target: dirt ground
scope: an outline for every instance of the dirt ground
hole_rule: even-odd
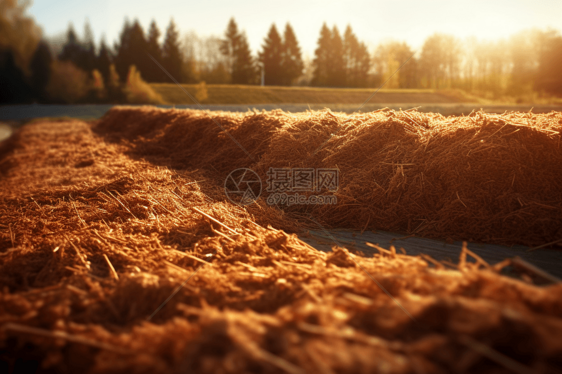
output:
[[[561,114],[492,117],[482,114],[457,120],[433,115],[381,111],[343,122],[344,114],[316,111],[302,117],[281,112],[233,114],[190,111],[124,108],[111,110],[101,121],[62,120],[26,125],[0,146],[0,372],[96,373],[151,372],[365,373],[369,372],[408,373],[482,372],[558,373],[562,365],[562,284],[538,285],[500,275],[507,262],[491,266],[464,246],[458,265],[451,266],[425,256],[406,256],[394,247],[378,248],[375,255],[366,258],[336,246],[327,253],[312,248],[292,233],[307,227],[305,213],[313,213],[326,228],[338,224],[344,211],[354,228],[395,224],[407,228],[408,201],[409,185],[417,181],[411,169],[394,165],[416,155],[419,138],[427,139],[435,157],[423,161],[445,172],[446,167],[432,163],[446,159],[446,146],[454,150],[451,163],[459,164],[470,150],[473,174],[455,168],[434,181],[430,172],[425,183],[461,186],[479,175],[475,183],[450,196],[438,189],[424,195],[429,199],[441,198],[440,214],[460,214],[470,224],[453,226],[437,218],[421,232],[457,235],[511,235],[506,240],[542,244],[555,238],[559,212],[548,207],[560,207],[558,162]],[[405,208],[394,205],[395,214],[374,205],[381,217],[368,221],[350,207],[343,211],[279,209],[260,202],[244,209],[225,200],[224,177],[233,166],[249,164],[243,151],[213,123],[213,119],[249,150],[256,163],[250,165],[261,174],[267,164],[288,162],[303,152],[296,144],[305,144],[310,154],[344,123],[343,129],[329,140],[311,164],[316,168],[331,159],[349,176],[352,157],[381,164],[379,183],[389,201],[401,201]],[[341,193],[357,200],[369,194],[347,179]],[[392,136],[404,146],[383,148],[372,139]],[[502,177],[497,186],[484,181],[515,169],[518,183]],[[491,209],[469,210],[487,196],[498,196]],[[542,225],[542,231],[517,229],[522,225]],[[485,160],[498,155],[487,170]],[[514,188],[506,194],[503,180]]]

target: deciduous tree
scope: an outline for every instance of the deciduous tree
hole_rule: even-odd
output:
[[[201,37],[194,32],[189,32],[184,37],[182,41],[182,47],[184,55],[187,59],[191,60],[193,65],[193,71],[195,80],[199,82],[203,81],[207,83],[220,84],[230,83],[230,75],[227,69],[226,58],[221,52],[220,48],[222,43],[221,39],[215,36]]]
[[[534,87],[538,90],[554,95],[562,96],[562,37],[556,32],[550,31],[543,37],[543,47],[539,53],[538,70]]]
[[[422,48],[420,60],[420,67],[422,76],[425,82],[425,86],[429,88],[448,88],[454,86],[455,81],[457,81],[460,75],[460,64],[461,48],[460,43],[457,39],[450,35],[436,33],[426,39]]]
[[[414,52],[405,42],[389,41],[378,46],[374,54],[373,59],[374,68],[378,75],[378,84],[382,84],[387,81],[385,88],[413,88],[417,86],[417,60],[413,57]]]
[[[35,23],[33,19],[25,14],[27,8],[32,3],[28,1],[10,0],[0,0],[0,51],[9,51],[14,64],[26,75],[28,72],[29,63],[34,52],[41,37],[41,30]]]

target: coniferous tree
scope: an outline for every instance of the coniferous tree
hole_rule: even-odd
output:
[[[243,32],[242,32],[239,46],[236,52],[236,60],[235,68],[233,73],[232,80],[234,84],[255,84],[257,79],[257,71],[254,64],[254,60],[252,56],[246,36]]]
[[[145,74],[152,66],[154,64],[146,54],[147,48],[147,42],[142,28],[136,19],[132,25],[126,20],[121,34],[119,42],[115,47],[116,50],[115,65],[117,72],[123,82],[126,80],[130,65],[134,65],[144,78]]]
[[[101,74],[104,80],[105,87],[107,86],[109,81],[110,71],[110,67],[112,63],[112,57],[110,52],[106,45],[105,41],[103,38],[100,44],[100,48],[96,60],[96,68]]]
[[[82,44],[81,42],[81,51],[80,55],[79,60],[76,65],[87,72],[91,72],[95,68],[96,56],[93,33],[90,25],[87,20],[84,27],[84,39]]]
[[[257,76],[257,72],[255,68],[254,63],[245,34],[239,32],[235,20],[232,18],[229,22],[225,34],[225,38],[222,42],[220,48],[221,53],[226,57],[228,69],[231,77],[231,83],[236,84],[250,84],[255,83]]]
[[[179,82],[187,81],[190,77],[186,75],[182,65],[184,65],[183,56],[180,49],[179,36],[176,26],[173,20],[171,20],[166,32],[166,34],[162,49],[162,64],[168,72],[171,75]]]
[[[162,56],[162,51],[159,40],[161,33],[157,26],[156,22],[153,20],[151,23],[148,34],[147,45],[147,52],[157,61],[161,64],[163,63]],[[153,64],[151,69],[148,69],[146,77],[146,81],[151,82],[164,82],[169,81],[167,77],[156,64]]]
[[[292,27],[287,23],[284,34],[283,41],[282,66],[283,76],[281,84],[286,85],[290,85],[298,78],[302,75],[304,66],[299,45]]]
[[[265,78],[265,85],[282,85],[286,79],[284,79],[285,72],[283,68],[283,44],[280,36],[274,24],[273,23],[267,36],[264,41],[263,49],[259,56],[259,60],[264,64]]]
[[[52,55],[48,43],[43,40],[41,40],[38,44],[30,63],[31,77],[31,85],[35,97],[40,100],[45,100],[46,98],[45,89],[49,81],[51,71]]]
[[[371,65],[370,56],[367,48],[365,44],[359,41],[349,25],[348,25],[345,32],[343,43],[345,68],[346,72],[346,86],[351,87],[365,87],[368,83],[368,76]]]
[[[349,24],[345,30],[343,42],[344,56],[346,75],[346,80],[347,86],[352,87],[356,87],[356,82],[355,71],[357,63],[355,56],[359,48],[359,41],[356,36],[353,32],[351,27]]]
[[[328,72],[329,76],[328,85],[334,87],[341,87],[345,86],[346,78],[346,73],[344,55],[344,50],[343,41],[338,30],[336,26],[334,26],[331,32],[330,59],[330,63],[328,66]]]
[[[72,25],[70,25],[67,34],[67,40],[61,52],[57,58],[61,61],[66,61],[70,62],[80,69],[88,73],[89,73],[95,68],[96,62],[95,46],[94,43],[93,33],[88,22],[85,24],[84,35],[84,39],[80,40],[76,34]]]
[[[228,70],[232,80],[235,62],[236,50],[240,42],[240,34],[236,23],[234,19],[235,18],[231,18],[225,32],[225,39],[221,41],[220,49],[221,53],[225,56],[226,61]]]
[[[119,40],[114,46],[115,54],[114,63],[115,73],[119,76],[121,81],[124,81],[123,75],[124,77],[128,71],[130,60],[128,53],[130,49],[131,29],[132,27],[128,19],[126,18],[121,32],[119,36]]]
[[[311,83],[315,86],[326,86],[329,82],[331,51],[331,44],[332,34],[325,23],[324,23],[321,29],[319,38],[317,44],[319,45],[315,51],[315,57],[313,61],[314,69],[312,81]]]
[[[315,57],[313,62],[314,70],[312,84],[318,86],[342,87],[345,86],[346,76],[346,69],[344,55],[344,47],[342,39],[336,26],[331,30],[324,24],[321,30],[317,48],[315,52]]]
[[[82,48],[79,40],[75,32],[72,24],[70,24],[68,30],[67,29],[66,41],[58,57],[58,60],[63,61],[69,61],[77,65],[81,57],[82,53]]]
[[[367,87],[369,84],[369,73],[371,69],[371,56],[368,49],[366,44],[364,42],[360,42],[356,53],[355,58],[356,63],[354,73],[353,71],[355,81],[356,83],[354,87]]]
[[[135,65],[141,76],[145,76],[152,66],[152,62],[146,53],[147,51],[147,43],[144,31],[142,27],[136,19],[132,26],[131,31],[131,40],[130,59],[130,63],[128,67],[127,74],[130,69],[131,65]],[[124,74],[125,78],[128,75]]]

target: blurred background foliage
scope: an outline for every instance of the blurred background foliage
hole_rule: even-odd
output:
[[[111,47],[102,39],[99,45],[95,43],[90,25],[86,21],[83,33],[78,34],[70,24],[62,42],[41,34],[41,29],[26,13],[30,1],[1,0],[0,9],[0,103],[146,103],[161,104],[166,102],[151,84],[172,82],[168,74],[180,83],[197,85],[198,98],[203,102],[208,98],[206,84],[256,85],[260,83],[262,68],[266,86],[300,86],[362,88],[373,88],[385,83],[385,89],[428,89],[455,90],[484,99],[516,103],[544,101],[551,97],[562,97],[562,37],[557,30],[524,30],[504,40],[484,41],[473,38],[460,40],[450,35],[436,33],[428,37],[420,50],[415,52],[406,42],[392,40],[381,43],[372,51],[354,33],[350,24],[341,34],[337,27],[322,26],[313,58],[303,58],[297,37],[289,23],[281,32],[272,24],[258,55],[252,55],[244,32],[231,18],[222,37],[202,37],[192,31],[182,36],[172,19],[163,34],[154,20],[145,31],[138,21],[125,21],[117,42]],[[154,61],[166,68],[167,75]]]

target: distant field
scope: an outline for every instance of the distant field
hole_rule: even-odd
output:
[[[330,88],[257,86],[237,85],[206,85],[208,99],[201,101],[202,104],[336,104],[362,104],[377,89],[348,89]],[[382,89],[368,103],[444,103],[465,103],[472,102],[457,91],[444,91],[424,89],[414,89],[386,90]],[[151,84],[155,91],[161,95],[167,104],[193,104],[192,100],[175,84]],[[198,90],[196,85],[182,85],[189,93],[195,96]]]

